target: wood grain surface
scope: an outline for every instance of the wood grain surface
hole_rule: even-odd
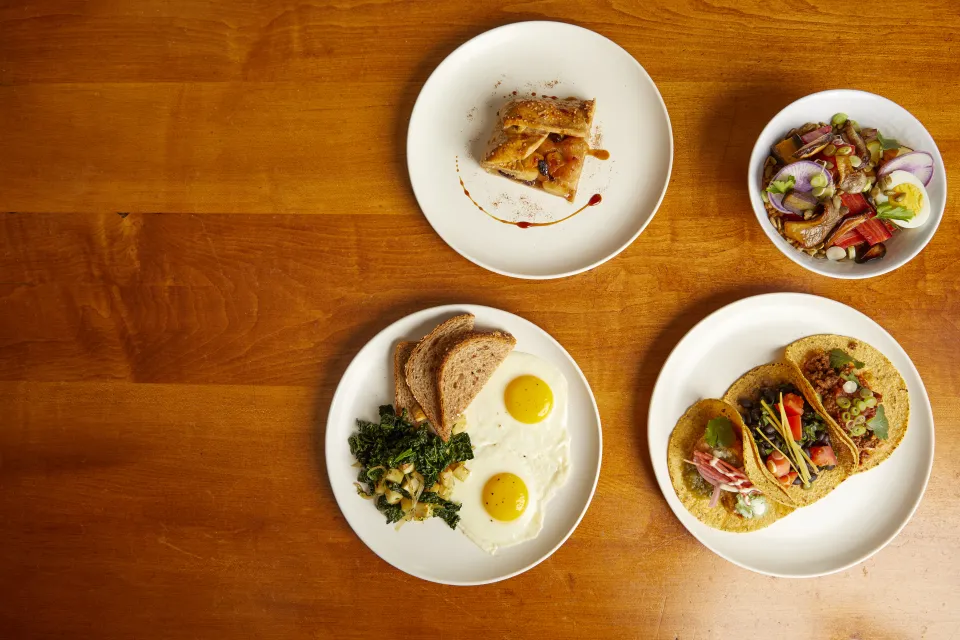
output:
[[[956,174],[960,169],[960,6],[955,2],[800,3],[721,0],[484,2],[107,0],[2,1],[0,9],[0,638],[738,638],[954,638],[960,636],[960,466],[960,295]],[[790,581],[757,576],[723,561],[698,544],[673,517],[654,481],[644,436],[649,399],[658,370],[679,338],[706,314],[747,295],[773,291],[811,292],[851,304],[885,326],[913,357],[930,393],[937,426],[935,470],[917,515],[893,543],[864,564],[825,579]],[[574,356],[594,388],[604,427],[604,464],[594,502],[574,536],[548,562],[508,582],[477,588],[446,588],[409,577],[380,561],[347,526],[330,493],[321,444],[332,393],[349,360],[380,328],[414,310],[447,302],[484,303],[522,315],[552,333]],[[435,235],[416,205],[405,171],[405,131],[414,100],[431,70],[460,43],[494,26],[527,19],[571,21],[610,37],[637,58],[657,83],[672,117],[676,147],[673,178],[662,208],[644,234],[616,259],[588,273],[559,281],[525,282],[490,274],[459,257]],[[757,135],[773,113],[801,95],[839,85],[884,94],[917,115],[936,139],[951,177],[945,220],[931,243],[915,260],[892,274],[859,283],[831,280],[802,271],[777,252],[756,223],[743,184],[747,159]]]

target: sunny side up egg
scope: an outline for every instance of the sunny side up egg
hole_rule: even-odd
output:
[[[555,366],[531,354],[512,352],[500,366],[465,412],[466,428],[474,448],[474,459],[467,463],[470,473],[466,480],[456,484],[452,498],[462,504],[459,529],[484,551],[495,554],[498,549],[534,539],[542,529],[548,502],[564,484],[570,471],[570,439],[567,427],[568,386],[565,377]]]

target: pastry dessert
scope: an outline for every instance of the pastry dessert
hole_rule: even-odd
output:
[[[481,165],[487,171],[545,191],[573,202],[577,189],[585,158],[590,153],[586,139],[590,132],[595,108],[595,100],[563,99],[525,99],[511,101],[500,110],[498,124]]]

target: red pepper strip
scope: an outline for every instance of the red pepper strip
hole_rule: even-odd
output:
[[[853,216],[869,211],[876,215],[873,208],[861,193],[846,193],[844,192],[839,194],[843,205],[849,208],[849,212],[848,216]]]
[[[846,249],[851,246],[857,246],[866,242],[866,241],[858,232],[856,228],[855,228],[833,241],[833,245]]]
[[[882,221],[872,218],[860,224],[856,230],[867,242],[871,246],[887,240],[891,238],[892,234],[888,228],[884,225]]]

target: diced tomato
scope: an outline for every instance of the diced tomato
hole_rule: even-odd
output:
[[[783,396],[784,408],[788,417],[791,416],[799,416],[803,414],[804,400],[800,395],[792,393],[788,393]]]
[[[774,451],[767,457],[766,464],[767,469],[775,476],[779,478],[788,473],[790,469],[790,464],[786,457],[781,454],[777,451]]]
[[[856,230],[867,242],[871,246],[887,240],[891,238],[892,234],[888,228],[879,220],[873,218],[864,222],[857,226]]]
[[[794,440],[799,441],[802,439],[802,434],[801,415],[794,415],[792,416],[788,415],[788,421],[791,431]]]
[[[814,465],[820,467],[837,465],[837,458],[831,446],[812,446],[810,449],[810,458]]]
[[[785,486],[791,486],[798,475],[797,472],[792,471],[778,478],[779,482]]]
[[[865,198],[862,193],[851,193],[841,192],[839,195],[844,206],[848,207],[849,211],[848,216],[852,216],[859,215],[866,212],[874,212],[873,208]]]
[[[858,246],[866,242],[864,238],[858,232],[855,227],[848,232],[833,241],[833,245],[838,246],[845,249],[851,246]]]

